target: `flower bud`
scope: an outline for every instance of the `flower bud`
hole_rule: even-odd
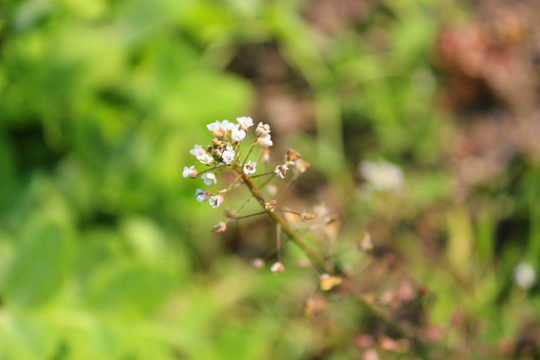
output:
[[[277,202],[276,200],[272,200],[272,201],[265,203],[265,209],[269,211],[272,211],[272,213],[275,209],[275,205],[276,207]]]
[[[316,218],[316,215],[308,213],[304,211],[302,211],[302,213],[300,215],[301,220],[303,221],[307,221],[312,220]]]

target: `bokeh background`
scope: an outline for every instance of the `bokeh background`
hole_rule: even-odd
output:
[[[540,267],[540,7],[537,1],[333,0],[41,0],[3,1],[0,6],[0,359],[434,359],[540,359],[540,292],[536,274]],[[359,288],[385,309],[396,322],[407,323],[428,339],[428,345],[418,346],[392,332],[338,288],[326,295],[319,292],[316,272],[294,266],[301,254],[289,243],[281,254],[288,271],[278,275],[250,269],[249,262],[273,244],[272,226],[263,220],[246,221],[217,236],[209,230],[224,217],[221,210],[196,202],[194,194],[202,181],[182,178],[182,167],[196,164],[188,150],[210,141],[206,123],[249,115],[272,126],[276,162],[292,146],[313,166],[290,192],[289,204],[306,208],[322,202],[340,217],[340,231],[331,238],[332,252],[348,249],[368,230],[376,247],[370,255],[351,250],[334,259],[341,272],[349,272]],[[387,173],[404,175],[393,188],[377,186]],[[366,165],[375,166],[375,178],[366,175]]]

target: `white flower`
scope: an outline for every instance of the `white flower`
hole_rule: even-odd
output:
[[[188,169],[188,167],[184,167],[183,173],[183,177],[187,177],[196,178],[198,175],[198,173],[194,166],[190,166]]]
[[[261,122],[260,122],[257,127],[256,130],[256,135],[259,137],[270,134],[271,130],[270,131],[270,127],[268,124],[264,124]]]
[[[536,274],[532,266],[529,263],[523,262],[519,264],[514,268],[514,279],[517,284],[522,288],[526,290],[530,289],[535,284],[536,280]]]
[[[273,145],[270,134],[264,134],[266,135],[259,136],[257,139],[257,144],[265,148],[269,147]]]
[[[396,191],[400,189],[404,182],[404,175],[402,169],[391,163],[382,160],[375,162],[363,161],[359,167],[359,171],[373,189],[383,191]]]
[[[197,201],[201,202],[206,201],[210,198],[210,192],[209,192],[205,190],[197,189],[196,191],[196,195]]]
[[[197,160],[206,165],[211,165],[215,161],[213,157],[207,153],[205,151],[205,153],[199,156],[198,154],[197,159]]]
[[[235,156],[235,152],[232,148],[228,147],[222,154],[222,156],[223,162],[224,162],[228,165],[232,164],[232,163],[234,160]]]
[[[247,132],[236,127],[232,129],[231,136],[231,141],[236,144],[241,142],[245,137]]]
[[[264,267],[265,263],[263,259],[259,258],[257,258],[253,260],[251,264],[257,270],[259,270]]]
[[[257,163],[255,162],[248,161],[244,166],[243,169],[244,173],[248,175],[256,172],[256,167]]]
[[[284,265],[280,262],[277,262],[272,265],[271,270],[272,273],[279,273],[285,271],[285,269]]]
[[[274,174],[278,176],[282,179],[284,179],[286,175],[288,168],[286,165],[279,165],[275,167]]]
[[[236,119],[238,123],[239,129],[246,131],[247,131],[249,127],[253,126],[253,121],[251,117],[240,117]]]
[[[216,195],[209,198],[209,202],[212,207],[215,208],[219,207],[223,202],[224,200],[224,196],[222,195]]]
[[[211,133],[219,138],[221,138],[226,137],[229,133],[234,127],[234,124],[230,122],[227,120],[223,120],[223,122],[216,121],[216,122],[207,125],[207,127]]]
[[[190,149],[190,154],[191,154],[197,157],[201,156],[207,152],[201,147],[203,146],[199,145],[195,145],[193,149],[191,151]]]
[[[208,173],[204,173],[201,177],[206,185],[211,185],[213,181],[214,185],[215,184],[217,183],[216,174],[213,172],[206,172]]]

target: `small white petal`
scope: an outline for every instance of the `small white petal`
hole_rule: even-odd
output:
[[[190,166],[188,169],[188,167],[184,167],[183,173],[183,177],[187,177],[196,178],[198,175],[198,173],[194,166]]]
[[[210,164],[214,163],[214,158],[210,155],[207,153],[205,153],[200,156],[197,156],[197,160],[198,160],[202,163],[206,165],[212,165]]]
[[[277,262],[273,264],[271,268],[271,272],[275,274],[276,273],[284,272],[285,270],[285,269],[284,265],[280,262]]]
[[[253,126],[253,121],[251,117],[238,117],[237,120],[239,127],[239,129],[246,131],[247,131],[249,127]]]
[[[209,200],[210,205],[214,208],[218,208],[223,202],[224,200],[224,196],[222,195],[217,195],[210,197]]]
[[[246,132],[243,130],[239,130],[238,128],[234,128],[231,133],[231,141],[236,144],[236,143],[240,143],[245,137],[246,136]]]
[[[271,132],[270,127],[268,124],[264,124],[261,122],[260,122],[257,127],[256,130],[256,134],[258,137],[262,136],[267,135]]]
[[[222,155],[223,162],[227,164],[228,165],[232,164],[233,160],[234,162],[235,155],[235,151],[231,149],[228,149],[224,151]]]
[[[273,145],[270,134],[264,134],[266,135],[259,136],[257,139],[257,144],[265,148],[270,147]]]
[[[190,149],[190,154],[191,154],[197,157],[198,156],[200,156],[205,153],[205,151],[202,147],[201,145],[195,145],[193,149],[191,151]]]
[[[288,168],[286,165],[280,165],[276,166],[276,167],[274,171],[274,175],[275,174],[282,179],[284,179],[286,175]]]
[[[202,202],[206,201],[210,198],[210,194],[209,192],[205,190],[197,189],[196,191],[196,195],[197,201]]]
[[[184,167],[183,173],[183,177],[189,177],[190,175],[190,169],[188,167]]]
[[[252,174],[256,172],[256,166],[257,164],[258,163],[249,161],[244,165],[243,169],[244,173],[250,175],[248,174]]]
[[[204,173],[201,177],[206,185],[211,185],[212,183],[216,184],[217,183],[216,174],[213,172],[206,172],[208,173]]]

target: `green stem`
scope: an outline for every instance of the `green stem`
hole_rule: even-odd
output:
[[[276,223],[280,225],[282,229],[296,245],[302,249],[308,256],[314,265],[326,272],[330,271],[325,266],[324,259],[307,245],[303,240],[299,238],[286,222],[274,212],[266,209],[265,207],[266,201],[263,197],[258,189],[237,164],[235,169],[242,177],[249,190],[258,201],[261,206],[264,210]]]

